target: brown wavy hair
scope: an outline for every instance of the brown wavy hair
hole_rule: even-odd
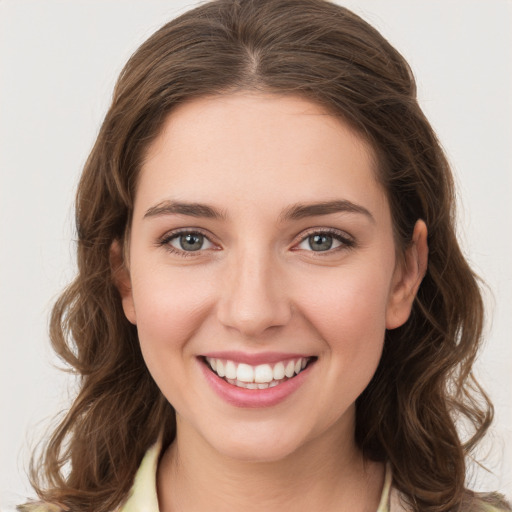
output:
[[[377,31],[349,10],[323,0],[215,0],[188,12],[162,27],[133,54],[119,77],[111,105],[83,171],[76,198],[78,276],[54,305],[49,332],[55,351],[80,376],[79,394],[32,467],[33,483],[41,499],[71,510],[110,511],[124,501],[144,452],[164,430],[164,447],[175,437],[175,412],[157,387],[143,361],[135,328],[125,317],[108,255],[113,241],[124,242],[131,220],[138,174],[144,154],[174,107],[193,98],[242,90],[298,95],[320,104],[352,126],[371,144],[378,156],[378,177],[386,191],[392,214],[398,251],[408,247],[416,220],[423,219],[428,226],[429,266],[408,321],[401,327],[387,332],[382,359],[370,384],[357,400],[356,439],[365,456],[373,460],[390,462],[396,487],[404,494],[415,511],[470,510],[473,494],[465,489],[466,458],[485,433],[492,419],[492,405],[471,372],[481,339],[484,309],[477,279],[460,251],[454,228],[454,187],[450,168],[434,132],[418,105],[414,78],[406,61]],[[472,434],[462,443],[455,425],[464,418],[472,427]]]

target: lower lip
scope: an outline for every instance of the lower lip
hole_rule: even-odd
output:
[[[238,387],[227,382],[212,371],[203,360],[199,360],[201,368],[206,379],[210,386],[223,400],[234,406],[244,408],[259,408],[270,407],[278,404],[283,401],[298,389],[304,382],[307,378],[313,365],[313,361],[302,371],[294,377],[289,379],[278,385],[264,389],[249,389]]]

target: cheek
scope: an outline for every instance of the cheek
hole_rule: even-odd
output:
[[[378,366],[381,357],[385,335],[385,317],[387,298],[388,282],[377,275],[358,275],[355,270],[347,275],[340,276],[338,280],[331,279],[325,282],[325,287],[316,287],[307,295],[303,295],[302,310],[312,328],[321,338],[326,362],[325,369],[325,392],[317,396],[318,407],[330,410],[326,421],[334,423],[339,416],[351,406],[368,385]]]
[[[132,269],[132,286],[138,333],[142,351],[149,368],[154,362],[157,366],[164,353],[166,358],[171,358],[175,357],[187,348],[187,343],[201,324],[201,320],[209,306],[211,302],[212,287],[211,280],[203,279],[197,275],[197,268],[191,273],[183,269],[178,272],[168,269],[164,272],[160,270]]]
[[[188,402],[184,397],[188,397],[192,402],[200,400],[189,386],[190,370],[195,364],[195,357],[192,353],[190,341],[202,324],[211,304],[211,287],[208,280],[198,278],[196,269],[194,279],[191,273],[182,269],[178,272],[171,268],[162,269],[132,268],[132,287],[140,347],[147,367],[158,386],[169,402],[179,411],[186,411]]]
[[[358,267],[346,268],[316,280],[315,285],[300,293],[302,311],[333,352],[343,352],[345,359],[357,358],[359,354],[372,365],[376,362],[368,357],[373,353],[378,360],[384,339],[387,304],[390,284],[388,273],[379,271],[378,265],[373,272],[368,272],[368,266],[361,271]]]

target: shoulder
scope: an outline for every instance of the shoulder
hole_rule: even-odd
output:
[[[497,493],[476,493],[468,492],[467,502],[463,507],[464,512],[511,512],[512,508],[505,498],[501,495]],[[408,500],[395,488],[391,487],[389,495],[389,503],[388,508],[383,508],[381,512],[412,512],[413,508],[408,504]]]
[[[146,512],[159,512],[156,488],[156,472],[161,449],[161,438],[157,442],[148,449],[139,467],[134,479],[133,485],[128,494],[125,502],[118,507],[114,512],[140,512],[143,510]],[[68,512],[68,508],[54,504],[43,502],[29,502],[22,505],[17,506],[17,512]]]
[[[17,506],[16,509],[19,512],[64,512],[64,509],[63,509],[57,505],[49,503],[41,502],[30,502]]]
[[[474,505],[470,512],[507,512],[512,511],[512,508],[510,504],[505,498],[504,496],[498,493],[474,493]]]
[[[487,493],[480,493],[466,490],[462,507],[465,512],[512,512],[512,508],[510,504],[503,495],[495,492]],[[385,480],[380,504],[377,512],[413,512],[414,508],[410,505],[410,501],[394,486],[391,468],[389,463],[386,468]]]

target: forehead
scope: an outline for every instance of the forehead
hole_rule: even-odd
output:
[[[218,201],[231,206],[253,203],[261,206],[287,202],[338,199],[371,203],[382,198],[383,190],[376,180],[375,155],[370,145],[347,124],[318,105],[301,97],[253,93],[237,93],[196,99],[181,105],[168,116],[159,135],[149,147],[141,171],[136,204],[166,199],[165,194],[184,196],[179,199],[188,199],[191,194],[194,200],[207,202]]]

